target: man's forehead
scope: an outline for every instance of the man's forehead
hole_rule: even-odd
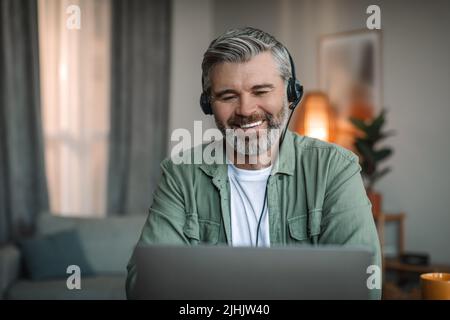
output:
[[[225,62],[219,63],[212,68],[211,73],[211,83],[213,87],[231,86],[240,85],[253,86],[270,83],[275,85],[281,78],[280,72],[277,63],[270,52],[265,52],[255,56],[246,62]]]

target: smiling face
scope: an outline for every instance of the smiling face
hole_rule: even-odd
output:
[[[247,62],[237,63],[223,62],[214,66],[210,73],[211,87],[211,97],[213,112],[217,126],[237,152],[246,155],[256,155],[265,152],[278,141],[281,132],[287,120],[286,86],[278,67],[271,53],[267,51],[255,56]]]

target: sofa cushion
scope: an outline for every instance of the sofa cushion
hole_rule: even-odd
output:
[[[8,299],[24,299],[29,300],[34,299],[59,300],[74,299],[96,299],[101,300],[106,299],[110,300],[125,299],[125,276],[102,275],[91,277],[81,278],[81,289],[68,290],[65,280],[30,281],[23,280],[16,282],[9,290],[6,297]]]
[[[82,275],[88,276],[93,275],[93,271],[85,256],[80,243],[80,239],[76,230],[71,230],[63,231],[22,240],[19,243],[28,274],[32,280],[40,280],[56,278],[65,278],[68,276],[66,272],[69,265],[77,265],[80,269]]]
[[[120,216],[108,216],[104,218],[84,218],[64,217],[47,214],[43,214],[38,218],[37,231],[41,234],[47,234],[72,228],[76,228],[79,232],[81,243],[89,263],[97,274],[126,274],[126,266],[131,256],[133,250],[139,238],[147,216],[143,214],[138,215]]]

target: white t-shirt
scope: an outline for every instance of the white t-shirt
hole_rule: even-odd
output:
[[[256,246],[257,229],[263,204],[266,185],[272,166],[258,170],[251,170],[239,169],[229,162],[228,169],[228,174],[230,185],[231,229],[232,239],[232,246]],[[260,227],[259,234],[258,247],[270,247],[269,222],[267,199]]]

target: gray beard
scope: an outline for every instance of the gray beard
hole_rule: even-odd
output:
[[[268,128],[259,130],[259,134],[253,132],[246,135],[242,129],[226,129],[224,125],[220,123],[216,120],[216,124],[218,128],[222,133],[228,145],[232,146],[237,153],[246,156],[257,156],[265,154],[269,150],[279,141],[281,134],[287,123],[289,113],[287,103],[277,116],[277,119],[273,119],[269,124]]]
[[[246,135],[242,133],[243,131],[239,129],[227,129],[226,131],[225,138],[228,145],[233,146],[234,150],[238,153],[244,155],[251,156],[255,156],[263,154],[270,150],[273,145],[277,143],[281,133],[281,129],[277,129],[260,129],[258,134],[255,133]]]

